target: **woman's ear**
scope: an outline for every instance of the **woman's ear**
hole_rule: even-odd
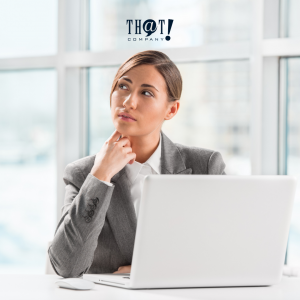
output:
[[[179,100],[174,100],[176,101],[169,102],[168,107],[164,120],[169,120],[173,118],[177,113],[179,109],[180,105],[180,104]]]

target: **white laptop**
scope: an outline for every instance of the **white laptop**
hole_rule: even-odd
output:
[[[168,288],[234,286],[263,286],[277,284],[281,279],[285,257],[292,211],[296,188],[296,177],[281,175],[275,176],[259,175],[253,176],[211,175],[148,175],[145,179],[138,218],[136,235],[131,270],[131,274],[84,274],[83,278],[102,284],[116,286],[129,289],[156,288]]]

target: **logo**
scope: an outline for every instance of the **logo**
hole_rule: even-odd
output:
[[[163,35],[164,33],[165,20],[158,20],[158,25],[155,20],[151,19],[148,19],[142,23],[141,22],[142,20],[137,19],[135,20],[129,19],[125,21],[127,26],[128,24],[128,34],[132,34],[132,32],[136,32],[133,34],[142,34],[141,30],[143,29],[143,30],[146,34],[147,35],[143,38],[128,38],[128,41],[157,41],[162,40],[170,41],[171,37],[170,36],[171,29],[174,21],[173,19],[168,19],[168,26],[167,30],[168,34],[164,37],[157,37],[158,32],[160,32],[159,34]],[[155,32],[157,34],[153,36],[152,36]]]

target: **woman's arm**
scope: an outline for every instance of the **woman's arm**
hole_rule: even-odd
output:
[[[83,175],[72,163],[67,166],[63,177],[66,184],[66,188],[64,203],[62,210],[62,216],[57,227],[53,241],[48,250],[49,258],[54,269],[57,274],[64,277],[79,277],[88,270],[92,263],[95,250],[97,246],[98,238],[104,224],[106,214],[115,185],[110,186],[89,173],[80,189],[75,185]]]
[[[226,166],[223,160],[222,156],[219,151],[214,151],[211,155],[208,162],[208,174],[215,175],[226,175],[225,171],[224,170]]]
[[[81,171],[72,163],[67,165],[63,178],[66,184],[66,190],[64,204],[62,211],[62,216],[56,230],[54,240],[48,250],[50,260],[53,267],[57,274],[66,277],[78,277],[87,271],[93,262],[94,252],[97,246],[98,238],[105,222],[106,213],[110,203],[114,187],[110,182],[111,178],[124,167],[127,163],[131,163],[135,160],[136,154],[132,152],[129,139],[125,137],[120,139],[120,133],[116,129],[96,155],[93,167],[85,179]]]

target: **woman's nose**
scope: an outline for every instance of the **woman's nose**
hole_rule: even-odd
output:
[[[132,94],[129,94],[126,98],[123,103],[123,106],[129,108],[136,109],[137,103],[136,97],[131,93]]]

